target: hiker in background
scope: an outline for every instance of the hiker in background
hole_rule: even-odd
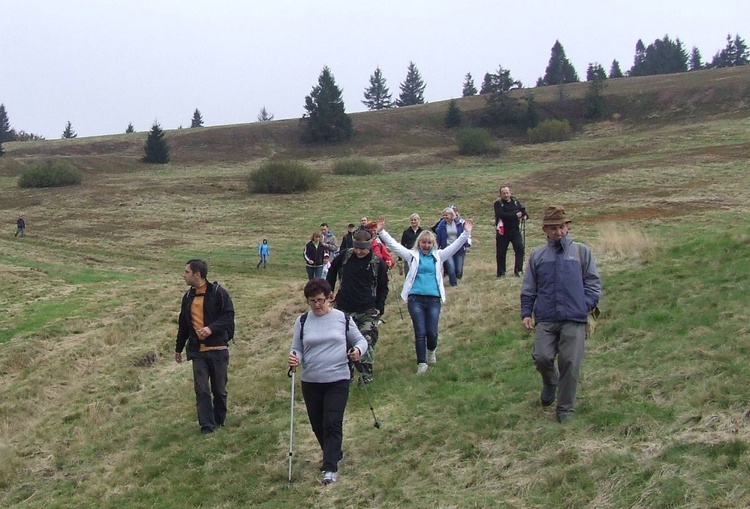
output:
[[[338,251],[338,243],[337,239],[333,233],[329,229],[327,223],[321,223],[320,227],[321,231],[321,242],[326,251],[330,256],[331,259],[337,255]]]
[[[19,216],[16,223],[17,227],[15,232],[14,237],[16,237],[20,234],[21,238],[25,236],[25,233],[26,225],[24,217],[20,214]]]
[[[401,245],[408,249],[412,249],[414,246],[417,238],[423,230],[421,226],[421,218],[418,213],[414,213],[409,216],[410,226],[402,232],[401,241]],[[400,257],[398,258],[402,260],[404,265],[403,270],[404,274],[408,273],[408,263]]]
[[[443,217],[438,223],[435,229],[436,240],[438,249],[444,250],[458,239],[464,230],[465,222],[461,222],[456,219],[454,211],[451,207],[446,207],[442,213]],[[445,265],[445,270],[448,276],[450,286],[457,286],[458,280],[462,278],[464,262],[465,252],[467,244],[462,243],[461,247],[450,257],[446,257],[444,261]]]
[[[309,280],[316,278],[321,278],[323,269],[325,249],[321,242],[321,233],[316,231],[312,234],[311,239],[306,245],[303,254],[305,259],[307,275]]]
[[[415,247],[411,250],[407,249],[393,239],[384,228],[386,219],[381,216],[378,222],[379,236],[387,246],[399,255],[410,265],[401,294],[402,299],[407,302],[414,330],[417,365],[417,374],[424,374],[428,368],[428,364],[436,364],[436,349],[438,345],[438,325],[441,308],[441,303],[445,301],[445,291],[443,281],[443,261],[450,257],[470,239],[474,224],[471,218],[465,221],[461,235],[445,249],[436,249],[435,234],[430,230],[423,231],[417,238]]]
[[[574,242],[569,233],[570,220],[562,206],[549,206],[544,212],[542,228],[547,238],[547,244],[533,251],[530,257],[521,292],[521,315],[524,328],[530,332],[536,327],[536,337],[532,355],[543,382],[540,399],[543,406],[551,406],[557,395],[556,417],[559,422],[564,422],[573,415],[579,374],[584,355],[584,348],[588,313],[597,306],[602,290],[602,286],[594,258],[590,250],[585,244]],[[557,369],[554,363],[557,355]]]
[[[358,362],[363,354],[367,353],[367,342],[351,319],[342,312],[331,307],[333,295],[330,285],[323,279],[313,279],[306,284],[303,291],[310,310],[295,320],[291,350],[288,356],[288,366],[293,369],[302,364],[301,386],[310,424],[323,453],[322,471],[324,484],[335,483],[338,478],[338,464],[343,458],[342,444],[343,440],[343,418],[349,395],[350,373],[348,362]]]
[[[324,279],[326,278],[327,274],[331,264],[331,260],[330,255],[327,251],[323,256],[323,266],[321,274],[321,278]]]
[[[358,229],[361,230],[367,230],[367,225],[369,221],[367,216],[362,216],[362,217],[360,220],[360,225]]]
[[[192,288],[183,295],[178,322],[178,330],[175,349],[175,362],[181,363],[183,350],[187,343],[187,359],[192,361],[194,383],[198,420],[202,434],[209,434],[224,425],[227,412],[227,390],[229,356],[228,343],[234,336],[234,324],[235,312],[231,298],[226,290],[217,283],[211,283],[206,280],[208,267],[205,261],[194,259],[187,261],[182,278]]]
[[[347,227],[347,233],[342,239],[342,240],[339,252],[342,252],[353,247],[353,236],[357,229],[353,223],[349,223]]]
[[[373,370],[375,347],[378,340],[378,327],[381,317],[384,313],[385,302],[389,292],[387,268],[383,260],[372,252],[372,240],[368,231],[358,231],[354,236],[354,247],[342,253],[334,259],[328,272],[327,281],[335,291],[337,276],[341,283],[335,298],[335,307],[351,316],[368,344],[368,351],[362,358],[362,383],[371,383],[373,379]]]
[[[515,256],[514,267],[514,276],[519,277],[523,273],[524,244],[519,223],[529,218],[524,206],[512,195],[509,186],[503,186],[499,192],[499,197],[494,203],[494,210],[496,233],[496,255],[497,277],[504,277],[506,273],[506,257],[508,245],[512,244]]]
[[[270,253],[270,249],[268,244],[267,239],[264,238],[258,248],[258,254],[260,258],[259,262],[255,267],[258,268],[262,265],[264,269],[266,268],[267,260]]]
[[[378,237],[378,226],[376,221],[369,221],[366,225],[366,230],[370,235],[372,239],[372,251],[385,262],[386,266],[389,270],[395,266],[395,262],[385,246]]]

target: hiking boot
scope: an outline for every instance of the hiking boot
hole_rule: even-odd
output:
[[[574,412],[557,411],[556,414],[557,421],[560,423],[564,423],[568,421],[572,418]]]
[[[514,273],[514,277],[521,277],[521,276],[523,273],[523,271],[515,271]]]
[[[427,365],[431,365],[436,363],[436,351],[434,350],[429,350],[428,348],[427,353]]]
[[[418,365],[417,374],[420,375],[426,373],[428,369],[428,364],[426,363],[419,363]]]
[[[328,485],[332,484],[336,482],[338,477],[337,472],[328,471],[324,471],[323,474],[322,482],[324,485]]]
[[[555,401],[556,393],[556,385],[550,385],[544,384],[541,394],[540,398],[542,406],[547,407],[551,405]]]

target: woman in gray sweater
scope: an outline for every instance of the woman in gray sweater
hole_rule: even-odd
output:
[[[333,292],[325,279],[312,279],[304,286],[304,294],[311,309],[295,321],[293,334],[292,347],[288,357],[288,366],[293,369],[302,364],[301,386],[311,426],[323,452],[323,484],[330,484],[337,481],[338,462],[342,459],[343,419],[348,398],[351,375],[347,361],[359,362],[360,357],[367,352],[367,342],[351,318],[332,307]]]

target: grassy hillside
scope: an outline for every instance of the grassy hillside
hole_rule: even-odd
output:
[[[138,163],[145,134],[8,144],[0,163],[0,204],[7,228],[0,238],[0,369],[0,506],[21,508],[116,507],[427,507],[592,508],[663,507],[750,507],[747,477],[750,472],[750,407],[747,400],[750,282],[747,163],[750,152],[749,68],[613,81],[604,92],[622,106],[622,121],[582,125],[570,142],[535,145],[513,144],[501,155],[483,158],[457,157],[451,133],[440,126],[446,103],[354,115],[357,137],[348,145],[314,148],[298,143],[296,120],[167,132],[175,159],[167,166],[155,167]],[[338,234],[362,215],[387,215],[389,231],[401,232],[415,210],[431,225],[448,203],[455,203],[478,224],[461,286],[450,289],[443,311],[438,364],[423,377],[416,378],[411,326],[404,304],[389,296],[370,396],[382,428],[375,430],[365,393],[353,387],[345,421],[345,459],[339,484],[326,488],[317,483],[320,456],[297,390],[293,485],[287,486],[290,386],[284,366],[294,316],[304,310],[302,246],[322,220]],[[544,242],[538,219],[545,204],[562,203],[574,218],[573,235],[592,246],[604,278],[603,318],[588,346],[575,420],[561,427],[538,403],[540,382],[529,356],[533,339],[520,328],[518,279],[495,279],[492,204],[501,183],[510,183],[531,214],[526,233],[529,248]],[[196,255],[209,261],[209,279],[221,281],[231,291],[237,310],[237,340],[231,351],[228,427],[206,438],[197,431],[190,365],[175,365],[172,355],[184,262]],[[244,183],[248,173],[268,157],[299,158],[325,174],[322,190],[295,196],[250,196]],[[63,158],[86,173],[82,186],[54,189],[17,189],[16,176],[24,166],[50,157]],[[380,161],[388,171],[369,177],[332,176],[331,162],[352,153]],[[272,254],[267,271],[255,269],[257,243],[268,237]],[[554,110],[559,90],[532,90],[540,104]],[[27,238],[13,238],[15,217],[21,213],[27,217]],[[482,97],[461,99],[463,111],[482,108]],[[564,90],[571,102],[584,95],[585,83]],[[394,278],[392,294],[400,292],[401,278]]]

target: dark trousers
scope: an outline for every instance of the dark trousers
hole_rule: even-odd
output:
[[[514,232],[507,232],[503,235],[496,235],[496,252],[497,276],[503,276],[506,272],[506,257],[508,245],[512,244],[515,255],[514,273],[518,273],[523,270],[524,246],[522,236],[519,230]]]
[[[350,380],[327,383],[302,382],[301,387],[311,426],[323,452],[323,464],[321,470],[336,472],[338,461],[341,457],[343,438],[343,421],[344,413],[348,400]]]
[[[227,412],[227,395],[226,386],[228,378],[229,349],[200,352],[196,352],[192,354],[194,385],[199,425],[202,430],[212,430],[224,424]]]

